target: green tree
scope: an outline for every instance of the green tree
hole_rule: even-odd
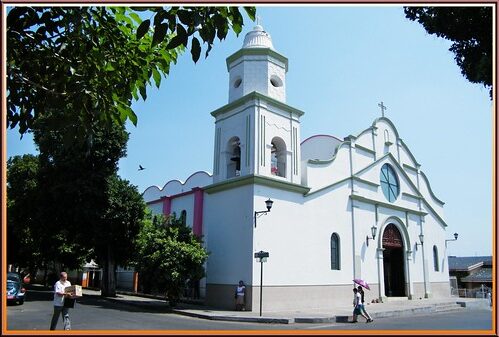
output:
[[[139,282],[145,292],[163,292],[171,305],[175,305],[185,284],[188,279],[197,280],[204,276],[204,264],[208,257],[208,253],[203,246],[202,240],[193,234],[192,230],[178,219],[171,217],[155,216],[147,215],[137,241],[137,252],[134,264],[136,269],[139,273]]]
[[[468,80],[473,83],[480,83],[489,89],[490,96],[492,99],[492,22],[493,6],[485,7],[465,6],[467,7],[404,7],[404,11],[407,18],[421,24],[429,34],[435,34],[453,42],[449,50],[454,53],[456,63],[461,69],[461,73]]]
[[[45,231],[52,234],[51,239],[42,242],[42,251],[66,268],[77,269],[95,250],[93,238],[103,230],[102,219],[108,208],[108,179],[116,173],[118,160],[126,154],[126,143],[128,139],[128,135],[123,125],[110,127],[94,125],[94,134],[91,148],[84,143],[76,142],[69,146],[63,146],[71,134],[70,130],[74,129],[77,121],[69,119],[64,120],[68,115],[64,109],[72,109],[68,106],[56,112],[47,112],[34,123],[34,140],[40,153],[39,189],[42,196],[37,204],[39,209],[38,219]],[[58,125],[61,120],[65,121]]]
[[[40,250],[40,241],[44,233],[37,230],[38,224],[36,214],[38,194],[38,184],[39,162],[38,157],[33,155],[13,156],[7,162],[7,235],[8,239],[7,246],[7,263],[20,267],[27,267],[30,273],[34,274],[37,267],[42,265],[43,254]]]
[[[91,239],[93,248],[95,247],[96,258],[103,267],[103,279],[101,292],[103,296],[116,296],[116,285],[115,274],[117,265],[125,266],[129,263],[133,253],[144,216],[146,206],[141,195],[138,191],[136,186],[132,185],[126,180],[122,179],[116,175],[114,175],[108,178],[107,183],[106,195],[107,199],[107,206],[102,218],[99,222],[101,229],[95,228]]]
[[[162,76],[167,76],[171,65],[189,44],[192,58],[195,62],[199,59],[202,43],[207,44],[206,57],[212,48],[215,38],[224,39],[230,29],[239,35],[243,24],[243,18],[237,7],[155,7],[151,8],[103,7],[28,7],[21,6],[10,9],[7,16],[7,126],[11,128],[18,126],[21,135],[33,128],[35,120],[47,113],[67,106],[65,119],[58,123],[62,125],[67,119],[75,121],[76,129],[68,131],[75,140],[91,140],[96,125],[123,124],[127,119],[136,125],[137,117],[131,107],[132,100],[147,99],[147,86],[153,81],[159,88]],[[245,8],[250,17],[254,20],[255,8]]]

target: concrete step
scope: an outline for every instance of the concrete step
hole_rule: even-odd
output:
[[[435,312],[445,312],[462,310],[463,308],[462,306],[456,303],[450,303],[448,304],[440,304],[435,306]]]

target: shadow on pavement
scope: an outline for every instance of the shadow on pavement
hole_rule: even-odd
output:
[[[94,306],[116,310],[131,312],[154,313],[173,313],[172,309],[165,300],[165,302],[154,300],[149,301],[145,300],[125,300],[119,295],[115,298],[102,297],[98,295],[85,294],[81,297],[77,298],[76,305]],[[40,285],[26,285],[27,292],[25,302],[46,301],[53,301],[53,292],[52,287],[47,287]]]
[[[98,307],[130,312],[153,313],[173,313],[172,309],[166,302],[150,301],[142,301],[124,300],[120,299],[119,295],[115,298],[102,297],[99,295],[92,295],[84,294],[83,297],[77,299],[77,305],[81,305],[98,306]]]
[[[25,285],[25,287],[27,291],[25,297],[25,302],[44,301],[52,301],[53,299],[53,292],[51,288],[40,285]]]

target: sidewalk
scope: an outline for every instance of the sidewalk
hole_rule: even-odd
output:
[[[353,309],[349,306],[333,307],[330,311],[320,310],[295,311],[263,312],[260,318],[259,313],[259,308],[253,311],[231,311],[212,308],[196,303],[180,303],[174,308],[169,308],[165,300],[151,296],[145,297],[119,292],[116,298],[106,298],[107,300],[128,305],[137,306],[148,310],[166,312],[212,320],[269,323],[289,324],[294,323],[346,323],[352,320],[352,313]],[[400,299],[390,299],[384,303],[370,303],[366,305],[366,309],[375,321],[379,318],[394,317],[441,312],[470,309],[491,309],[486,299],[460,298],[445,299],[418,299],[414,300]],[[100,291],[84,289],[83,295],[100,295]],[[359,322],[364,322],[363,318],[359,316]]]

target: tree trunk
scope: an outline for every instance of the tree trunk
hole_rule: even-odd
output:
[[[103,275],[101,289],[101,296],[108,297],[116,297],[116,280],[115,276],[116,268],[114,257],[114,253],[109,245],[107,248],[106,260],[105,258],[103,269]]]

